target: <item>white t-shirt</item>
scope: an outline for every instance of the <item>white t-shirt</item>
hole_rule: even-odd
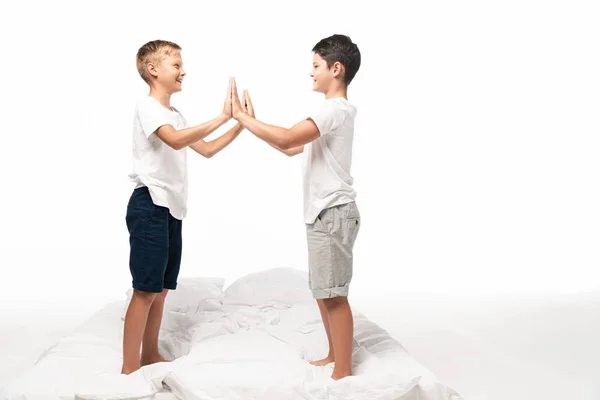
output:
[[[304,203],[304,215],[305,223],[312,224],[322,210],[330,207],[355,201],[356,193],[352,186],[353,180],[350,174],[352,157],[352,148],[354,132],[354,121],[357,111],[356,107],[344,98],[332,98],[326,100],[320,109],[310,117],[314,121],[320,132],[320,137],[312,142],[304,146],[303,171]]]
[[[128,176],[136,184],[136,188],[146,186],[148,189],[155,205],[167,207],[174,218],[182,220],[187,212],[188,180],[186,148],[175,150],[162,141],[155,133],[158,128],[168,124],[173,126],[177,131],[189,127],[181,113],[175,109],[169,110],[152,97],[148,96],[139,101],[136,108],[133,126],[133,172]]]

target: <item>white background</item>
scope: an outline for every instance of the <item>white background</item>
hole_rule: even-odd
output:
[[[128,236],[123,215],[133,186],[126,178],[131,169],[131,129],[135,102],[148,91],[135,69],[135,52],[144,42],[159,38],[180,43],[187,73],[183,91],[171,99],[191,123],[200,123],[220,113],[229,75],[252,94],[259,119],[287,127],[306,117],[323,99],[310,89],[311,48],[320,39],[335,33],[346,33],[360,46],[363,63],[349,91],[349,99],[358,106],[353,170],[363,224],[356,246],[355,293],[417,292],[459,294],[570,292],[599,288],[600,192],[597,175],[600,168],[598,117],[599,95],[598,12],[582,2],[426,2],[371,2],[185,2],[142,2],[61,2],[20,3],[2,11],[2,141],[0,152],[2,229],[0,242],[3,302],[17,298],[24,301],[118,298],[129,287]],[[305,234],[302,219],[300,157],[288,159],[245,131],[230,147],[208,161],[190,150],[189,218],[185,219],[182,276],[217,275],[232,280],[248,272],[279,266],[306,268]]]
[[[81,316],[111,300],[120,299],[130,284],[125,208],[133,186],[126,178],[131,169],[131,131],[135,102],[148,91],[135,68],[135,51],[148,40],[167,39],[182,45],[186,77],[183,91],[171,100],[193,124],[214,118],[221,110],[229,75],[237,77],[239,89],[250,89],[259,119],[287,127],[306,117],[323,99],[310,90],[311,47],[319,40],[334,33],[346,33],[360,46],[363,64],[349,90],[349,99],[358,106],[353,171],[363,223],[355,249],[354,295],[367,300],[400,293],[447,297],[505,295],[573,294],[600,289],[599,95],[600,91],[599,12],[593,1],[413,2],[357,1],[247,2],[40,2],[4,4],[0,13],[1,47],[0,238],[0,305],[8,312],[45,303],[58,322],[75,307],[82,306]],[[208,161],[189,151],[190,186],[189,213],[184,223],[184,249],[181,276],[225,276],[229,283],[247,273],[283,265],[306,270],[305,234],[302,219],[300,158],[288,159],[245,131],[230,147]]]

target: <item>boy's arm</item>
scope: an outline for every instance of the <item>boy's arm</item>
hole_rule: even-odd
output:
[[[163,125],[155,131],[156,135],[164,142],[175,150],[179,150],[188,146],[198,141],[207,136],[229,120],[229,117],[222,115],[202,124],[177,131],[172,125]]]
[[[230,78],[223,110],[219,116],[211,120],[199,125],[190,128],[186,128],[178,131],[171,125],[164,125],[158,128],[155,132],[160,139],[175,150],[179,150],[195,143],[207,136],[232,118],[232,109],[231,105],[233,80]]]
[[[255,114],[253,105],[247,90],[245,90],[243,95],[243,99],[242,106],[243,110],[252,117],[255,118]],[[294,156],[303,152],[305,146],[300,146],[285,150],[283,150],[267,142],[265,142],[275,149],[290,157]]]
[[[293,148],[302,146],[311,142],[320,137],[320,133],[315,123],[310,119],[304,120],[296,124],[290,129],[267,124],[260,121],[242,112],[234,115],[234,116],[242,125],[256,136],[270,144],[282,150],[289,150]]]
[[[253,109],[253,108],[248,92],[244,91],[244,106],[241,105],[238,95],[235,80],[233,80],[232,91],[232,113],[234,118],[253,134],[288,155],[294,155],[300,153],[304,145],[309,143],[320,137],[319,129],[312,119],[306,119],[296,124],[290,129],[264,123],[253,117],[253,113],[248,113],[244,112],[244,108]]]
[[[270,143],[266,142],[268,144],[275,149],[286,155],[290,157],[303,153],[304,147],[304,145],[295,147],[285,150],[281,149]]]
[[[207,158],[210,158],[219,152],[228,145],[240,134],[243,129],[242,125],[238,123],[226,133],[214,140],[207,142],[203,140],[200,140],[193,144],[189,146],[199,154]]]

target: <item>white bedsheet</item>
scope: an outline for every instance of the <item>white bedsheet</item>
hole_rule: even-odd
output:
[[[96,308],[87,306],[76,309],[63,305],[48,304],[26,305],[4,303],[0,308],[0,390],[17,377],[31,368],[37,360],[41,358],[47,350],[55,344],[63,337],[69,334],[79,325],[89,318]]]
[[[354,376],[337,382],[329,380],[333,366],[313,367],[306,361],[327,353],[327,343],[317,308],[313,305],[297,305],[283,311],[271,308],[243,307],[227,314],[245,322],[246,328],[233,333],[194,343],[189,355],[176,361],[171,372],[164,380],[174,392],[183,394],[186,399],[349,399],[420,399],[424,400],[461,399],[456,393],[437,380],[434,375],[409,356],[404,349],[383,330],[359,314],[355,315]]]
[[[179,397],[185,399],[317,399],[446,400],[459,400],[460,396],[437,380],[433,374],[409,356],[404,349],[383,330],[359,314],[355,315],[354,376],[338,382],[331,381],[332,366],[313,367],[306,361],[326,352],[326,339],[316,307],[302,304],[279,310],[271,306],[242,306],[228,310],[219,318],[212,321],[204,321],[192,327],[189,335],[192,339],[190,353],[170,363],[149,366],[137,373],[127,377],[108,374],[81,383],[77,392],[80,399],[128,399],[148,397],[161,390],[163,382]]]
[[[600,293],[553,295],[530,297],[500,296],[494,299],[421,296],[406,294],[387,298],[370,296],[361,299],[359,290],[352,297],[352,303],[401,342],[411,355],[460,393],[466,399],[489,400],[561,400],[565,399],[592,400],[600,399],[600,383],[597,378],[600,374],[600,346],[596,343],[600,333]],[[73,328],[85,320],[98,304],[59,304],[46,307],[25,307],[0,310],[0,382],[0,398],[4,386],[23,373],[30,370],[39,356],[60,337],[70,334]],[[114,317],[121,313],[122,302],[114,303],[113,316],[108,319],[110,306],[94,318],[102,318],[104,322],[98,325],[104,329],[122,330],[122,321]],[[175,396],[169,392],[161,392],[154,400],[174,400]],[[115,354],[116,368],[120,368],[120,355]]]
[[[79,399],[135,399],[150,398],[157,392],[166,397],[165,384],[181,399],[337,399],[460,400],[460,396],[437,379],[434,374],[416,361],[386,332],[360,314],[355,314],[354,376],[337,382],[329,380],[333,366],[313,367],[306,361],[325,354],[327,343],[318,312],[306,287],[305,276],[290,271],[278,270],[275,274],[275,282],[260,278],[258,282],[268,282],[273,296],[261,300],[263,304],[256,304],[256,296],[243,300],[247,293],[243,289],[254,286],[251,276],[231,286],[225,294],[223,311],[194,314],[172,313],[163,320],[164,329],[161,333],[162,352],[182,356],[170,363],[154,364],[128,376],[120,375],[123,302],[110,304],[81,327],[55,345],[41,361],[5,389],[5,397],[10,400],[73,399],[76,393]],[[289,291],[290,281],[294,286],[303,285],[307,297],[292,298],[295,303],[288,304],[281,291]],[[284,279],[283,288],[278,287],[278,279]]]
[[[596,343],[600,333],[600,293],[588,293],[531,297],[504,296],[495,298],[418,296],[408,294],[391,297],[360,297],[360,290],[351,297],[353,304],[397,338],[413,357],[435,373],[439,380],[457,389],[465,399],[490,400],[561,400],[565,399],[600,400],[600,363],[600,346]],[[112,362],[96,366],[97,376],[108,378],[121,368],[122,301],[109,305],[55,347],[36,366],[32,365],[47,345],[84,319],[84,312],[97,306],[83,307],[70,305],[18,310],[11,306],[11,315],[1,313],[0,360],[4,372],[0,378],[10,383],[13,399],[58,399],[60,394],[71,400],[74,383],[86,377],[86,369],[78,366],[94,363],[96,358],[86,359],[85,354],[101,353],[111,358]],[[225,303],[226,312],[237,311],[233,320],[241,332],[255,325],[265,325],[277,319],[277,310],[287,309],[285,299],[290,298],[302,305],[304,297],[290,285],[278,294],[264,297],[264,290],[256,294],[256,285],[248,279],[228,288],[229,295]],[[177,337],[161,331],[162,350],[168,353],[181,347],[176,341],[188,339],[183,335]],[[324,356],[323,340],[300,353],[300,357]],[[252,312],[252,307],[238,300],[249,297],[268,305],[260,312]],[[205,329],[197,332],[196,341],[208,337],[218,324],[205,324]],[[280,324],[301,319],[290,313],[279,313]],[[154,396],[154,400],[174,400],[175,396],[167,391]],[[173,376],[155,367],[154,371],[175,385]],[[103,345],[101,340],[85,344],[89,335],[110,340]],[[73,355],[74,345],[79,342],[87,351]],[[148,380],[145,376],[140,383],[146,388]],[[365,321],[356,318],[357,327]],[[22,397],[15,395],[24,387],[29,389],[21,391]],[[17,382],[13,378],[25,371]],[[66,366],[62,360],[72,358]],[[30,342],[25,349],[24,340]],[[320,373],[327,375],[325,367]]]
[[[45,350],[43,355],[32,367],[21,374],[4,388],[0,393],[0,399],[38,400],[65,399],[73,399],[75,386],[80,382],[94,376],[112,376],[115,371],[120,371],[121,359],[122,322],[121,317],[124,301],[110,303],[57,343]],[[162,400],[175,400],[174,396],[169,393],[164,393],[171,396],[165,398],[161,393]]]

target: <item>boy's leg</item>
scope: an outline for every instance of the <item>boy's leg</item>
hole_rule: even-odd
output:
[[[311,361],[310,364],[317,366],[323,366],[335,361],[334,352],[331,333],[330,328],[330,320],[328,311],[323,299],[317,299],[317,301],[327,336],[329,349],[327,356],[324,358],[319,360]]]
[[[136,371],[141,367],[140,362],[140,347],[148,319],[148,315],[156,295],[157,294],[134,290],[125,318],[123,340],[123,362],[121,374],[129,374]]]
[[[169,212],[167,208],[156,206],[153,202],[148,188],[144,187],[134,190],[127,208],[126,222],[130,235],[130,269],[132,276],[132,284],[134,291],[125,319],[123,343],[123,362],[122,373],[128,374],[140,368],[140,346],[146,335],[146,330],[150,332],[156,330],[155,309],[151,312],[155,299],[163,291],[165,271],[167,267],[169,255]],[[162,317],[162,304],[160,304],[161,312]]]
[[[157,294],[149,310],[148,317],[143,336],[142,349],[142,353],[140,362],[141,366],[149,365],[158,362],[162,362],[166,361],[160,354],[158,348],[158,341],[164,306],[164,302],[169,289],[164,289],[161,293]]]
[[[169,290],[175,290],[177,286],[177,281],[180,268],[182,249],[182,221],[176,219],[169,214],[168,217],[168,228],[169,232],[168,243],[168,257],[167,266],[164,275],[164,288],[161,293],[157,295],[150,311],[143,341],[141,363],[142,366],[166,361],[160,354],[158,345],[160,328],[163,314],[164,303]]]
[[[333,347],[333,351],[335,355],[335,363],[334,370],[331,377],[336,380],[343,378],[352,374],[352,354],[353,332],[353,318],[350,306],[346,296],[342,296],[323,300],[328,313]]]
[[[329,354],[325,359],[313,362],[313,365],[323,365],[333,360],[336,364],[332,378],[338,379],[351,374],[351,367],[353,332],[353,322],[352,313],[347,298],[353,271],[353,247],[359,230],[360,216],[356,203],[349,203],[323,210],[313,225],[307,225],[307,236],[309,259],[309,284],[314,296],[318,302],[329,343]]]

